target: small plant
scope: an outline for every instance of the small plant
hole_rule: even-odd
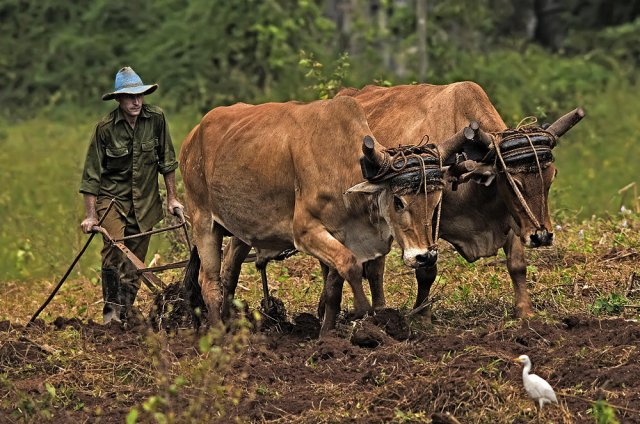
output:
[[[418,412],[406,411],[407,412],[397,409],[394,411],[395,417],[395,421],[401,423],[410,423],[423,422],[427,422],[428,416],[422,411]]]
[[[256,394],[262,396],[268,395],[269,391],[269,389],[265,386],[261,385],[256,388]]]
[[[495,273],[491,273],[488,278],[489,284],[491,289],[496,290],[500,288],[501,284],[499,276]]]
[[[607,295],[598,297],[591,306],[591,309],[594,315],[618,315],[622,313],[627,300],[624,296],[619,294],[614,293],[610,293]]]
[[[384,370],[382,370],[379,375],[378,375],[374,378],[374,382],[376,386],[381,386],[385,384],[387,379],[387,376]]]
[[[621,423],[617,420],[614,408],[609,405],[605,400],[597,400],[592,407],[588,409],[588,413],[594,416],[596,424],[617,424]]]
[[[454,301],[458,301],[465,302],[469,301],[471,297],[472,288],[473,287],[469,284],[464,283],[456,287],[456,291],[453,293],[453,297]]]
[[[150,336],[147,343],[152,352],[152,360],[157,372],[156,380],[158,384],[157,390],[143,402],[130,410],[127,416],[127,424],[152,421],[160,423],[181,422],[213,422],[229,416],[233,407],[238,405],[241,394],[239,390],[225,384],[225,376],[230,370],[236,357],[246,349],[252,324],[242,312],[233,323],[230,334],[221,326],[212,326],[207,333],[200,337],[197,343],[199,354],[194,360],[175,363],[167,358],[167,341],[162,335]],[[241,301],[235,299],[234,305],[240,312],[245,308]]]
[[[58,401],[55,387],[49,383],[45,383],[45,387],[46,393],[40,396],[30,394],[16,388],[7,377],[5,374],[0,374],[0,388],[4,393],[5,389],[7,393],[12,392],[17,395],[14,402],[3,401],[0,405],[1,408],[10,412],[11,416],[16,419],[20,419],[27,422],[37,421],[40,417],[50,421],[52,417],[51,409],[53,409]]]
[[[501,378],[501,370],[500,366],[505,364],[502,359],[494,359],[489,364],[482,366],[476,370],[476,373],[480,374],[486,377],[493,379],[497,378]]]

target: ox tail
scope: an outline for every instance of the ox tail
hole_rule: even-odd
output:
[[[184,290],[190,306],[194,327],[199,327],[201,323],[201,318],[206,312],[206,306],[201,291],[201,287],[198,281],[200,266],[201,263],[198,252],[197,247],[193,246],[190,254],[190,258],[187,264],[183,281]]]

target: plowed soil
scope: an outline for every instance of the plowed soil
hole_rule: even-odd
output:
[[[561,405],[545,406],[544,418],[553,422],[595,422],[589,412],[595,400],[602,399],[615,406],[618,419],[625,423],[640,423],[640,323],[623,319],[597,319],[586,316],[558,316],[519,321],[500,319],[464,328],[452,328],[437,322],[432,325],[410,320],[397,310],[385,309],[373,316],[354,322],[341,321],[336,331],[326,337],[318,338],[320,322],[311,314],[300,314],[283,323],[250,333],[244,346],[237,349],[219,377],[236,402],[208,402],[197,407],[206,408],[221,407],[220,422],[232,419],[254,422],[432,422],[440,422],[434,414],[450,413],[462,422],[529,422],[536,419],[536,411],[523,389],[520,366],[510,360],[526,353],[533,360],[533,371],[547,380],[556,390]],[[49,411],[54,422],[123,422],[132,406],[140,405],[152,395],[144,373],[161,367],[150,359],[149,334],[165,334],[162,351],[173,363],[202,359],[198,346],[204,331],[171,328],[170,333],[154,333],[144,322],[127,329],[115,324],[108,326],[61,317],[46,326],[40,321],[28,328],[11,326],[8,322],[0,323],[0,368],[12,386],[12,392],[37,398],[47,394],[45,382],[60,387],[68,379],[81,378],[87,386],[76,388],[69,404],[50,402]],[[64,348],[45,344],[46,334],[65,332],[76,335],[75,346],[84,346],[89,357],[107,358],[102,370],[91,369],[90,361],[66,363],[59,356]],[[115,371],[117,375],[137,382],[126,394],[115,384],[112,392],[95,393],[91,388],[88,375],[103,379]],[[1,397],[0,422],[15,422],[22,418],[6,408],[10,396],[6,390]],[[194,392],[192,387],[183,397],[178,396],[170,408],[177,411],[193,406]],[[130,365],[127,376],[117,366],[123,363],[140,364],[140,369]],[[220,393],[207,393],[208,399],[220,397]]]

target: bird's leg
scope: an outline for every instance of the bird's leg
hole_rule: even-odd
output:
[[[540,421],[541,416],[542,412],[542,409],[538,402],[534,400],[534,404],[536,409],[536,423],[539,423]]]

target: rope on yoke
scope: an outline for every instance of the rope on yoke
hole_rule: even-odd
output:
[[[545,202],[543,169],[554,160],[551,150],[556,141],[555,135],[535,125],[538,120],[534,117],[527,117],[522,119],[515,129],[509,129],[499,133],[491,133],[492,147],[502,167],[508,181],[528,217],[537,229],[541,230],[542,226],[530,208],[511,174],[513,172],[536,172],[540,178],[541,186],[541,210],[540,217],[544,220]],[[533,166],[531,155],[535,162]],[[527,143],[523,145],[525,138]]]
[[[445,183],[442,168],[443,164],[441,156],[435,146],[431,144],[426,144],[425,139],[428,143],[428,136],[425,136],[420,144],[416,145],[399,146],[394,148],[389,148],[382,151],[383,159],[376,174],[372,176],[365,176],[368,181],[376,183],[381,182],[388,182],[394,195],[417,194],[423,192],[425,200],[425,232],[428,231],[429,223],[433,221],[428,215],[428,192],[442,191]],[[442,203],[439,201],[436,219],[435,233],[432,245],[427,248],[430,250],[437,250],[437,242],[438,238]]]
[[[382,163],[374,176],[364,175],[367,180],[374,183],[389,182],[394,194],[416,194],[421,190],[435,190],[442,189],[444,182],[440,157],[434,145],[415,145],[400,146],[382,150]]]

